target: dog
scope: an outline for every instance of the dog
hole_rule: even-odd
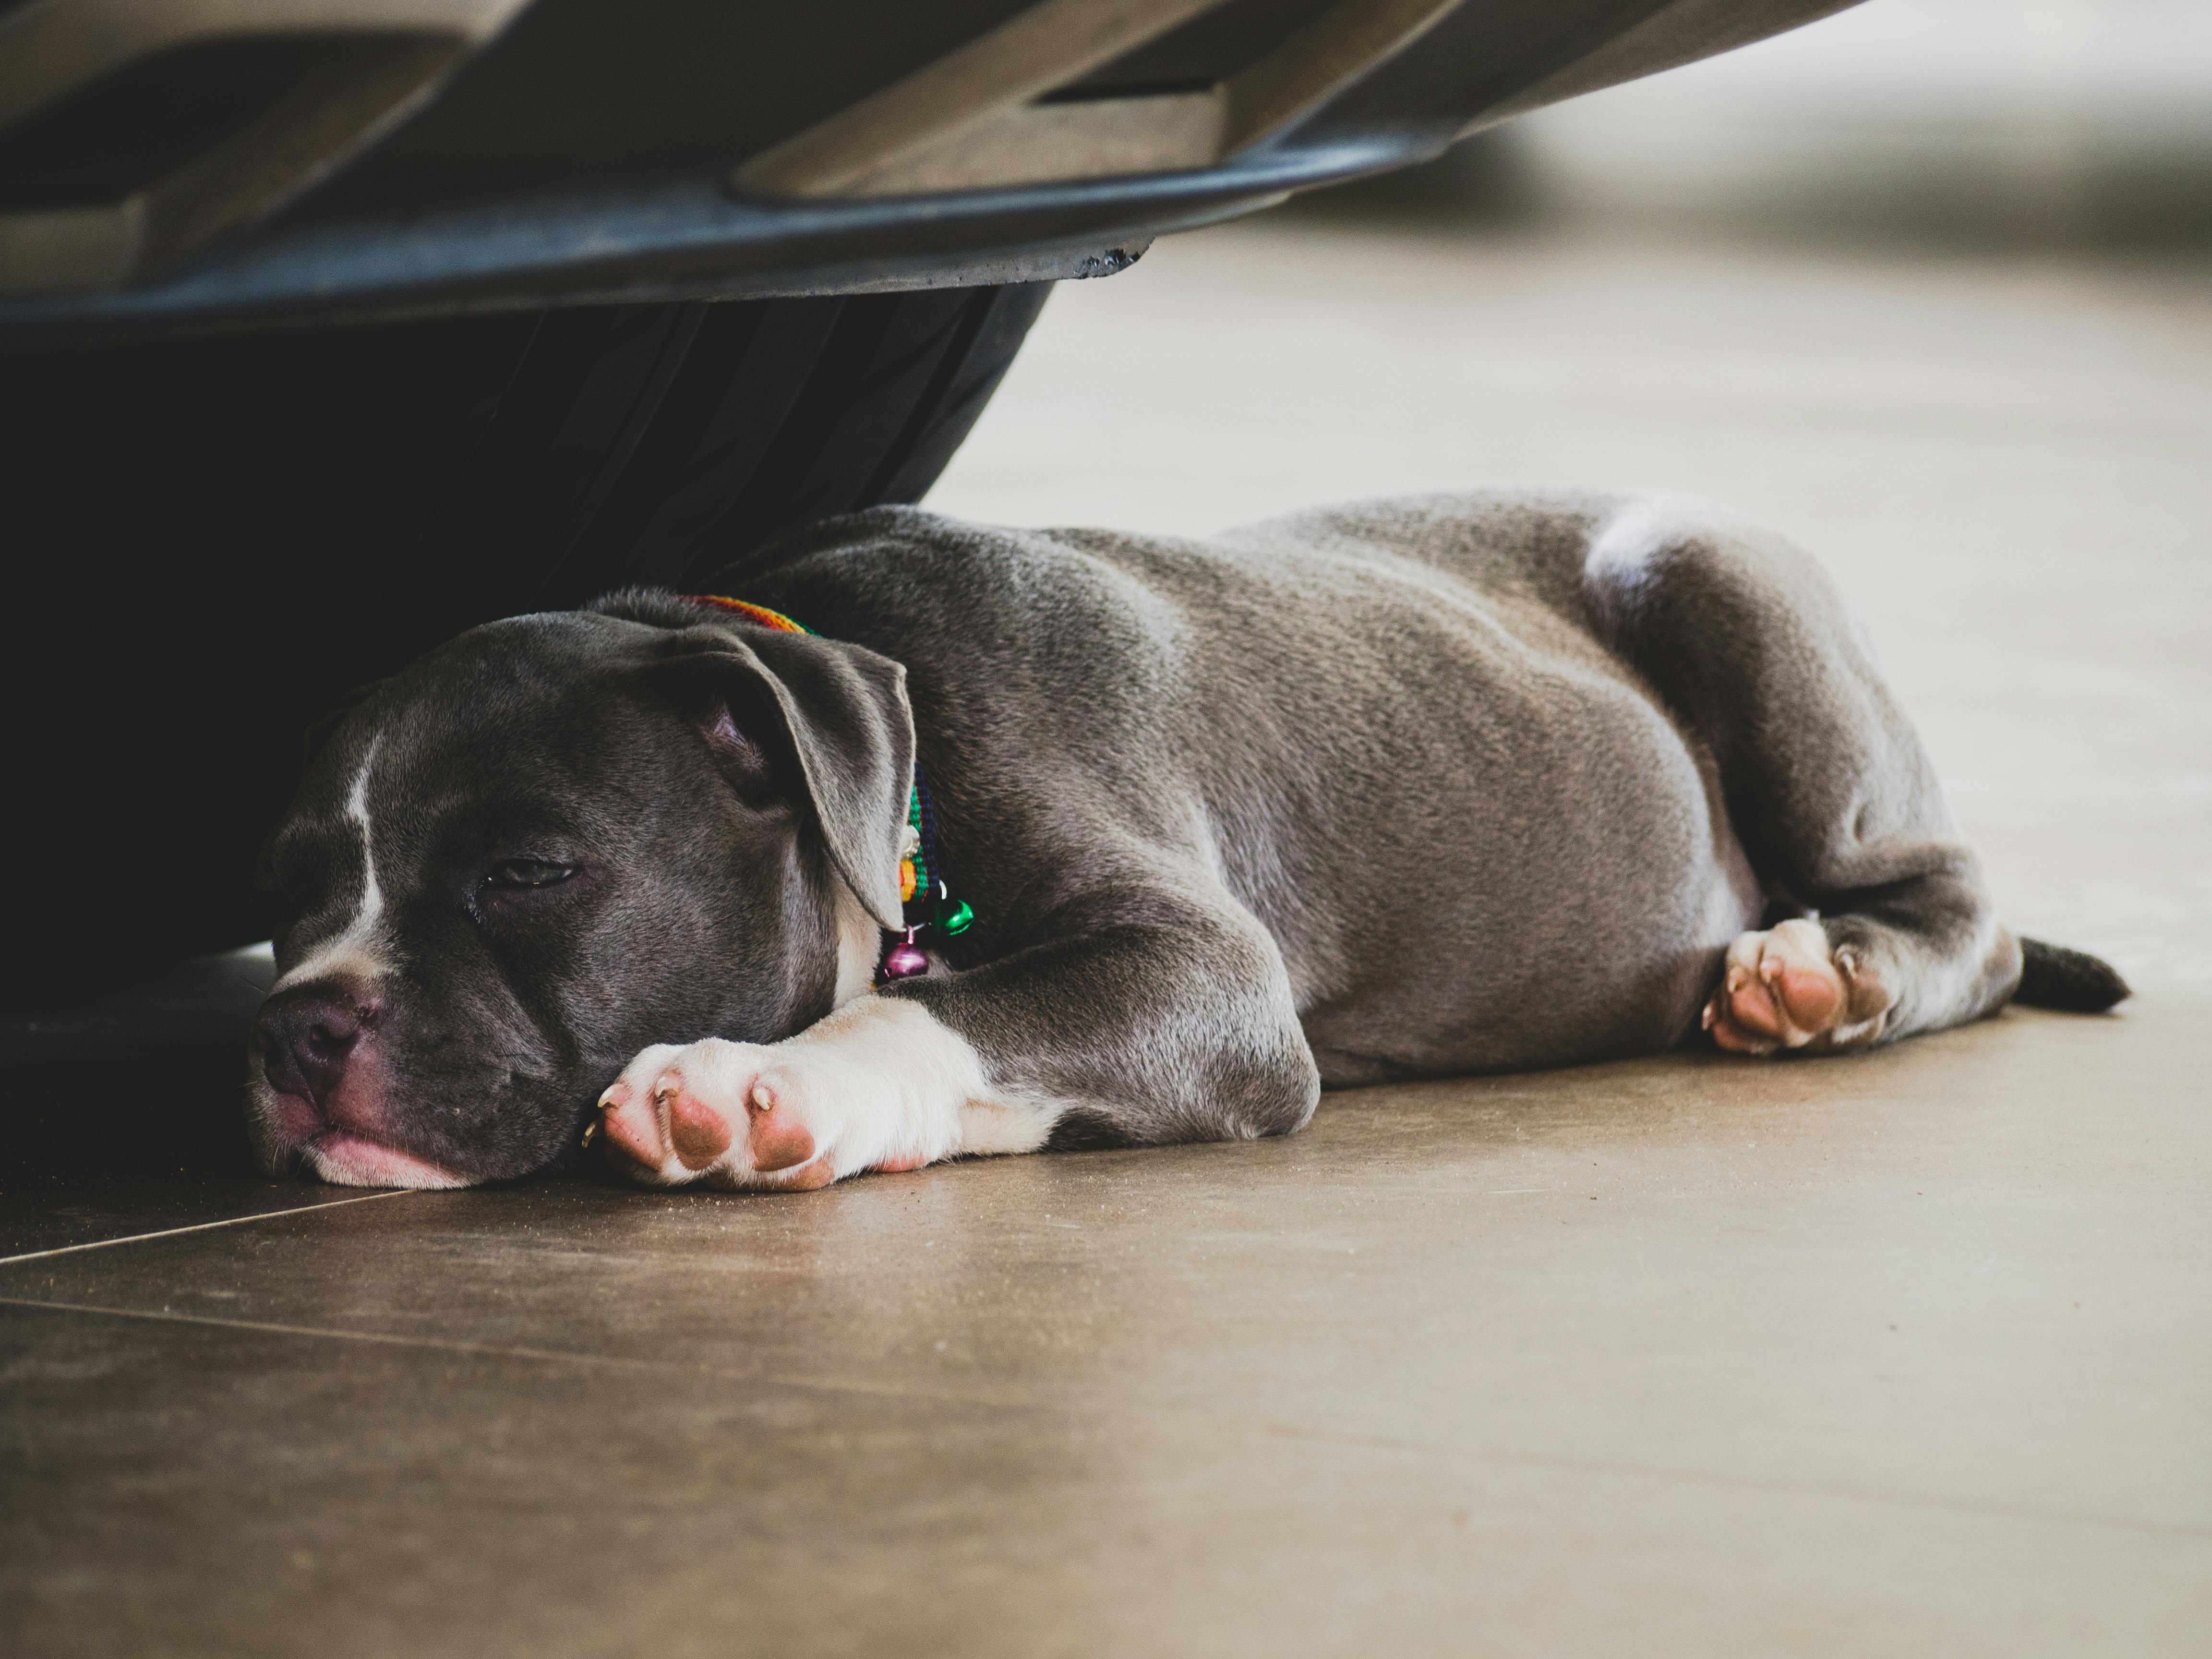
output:
[[[362,1185],[453,1188],[595,1158],[643,1185],[795,1190],[971,1154],[1258,1138],[1299,1130],[1328,1087],[1577,1064],[1702,1043],[1751,1058],[1840,1054],[1982,1018],[2014,1000],[2101,1011],[2128,994],[2106,963],[2008,932],[1864,633],[1818,564],[1778,534],[1690,499],[1638,494],[1498,492],[1382,501],[1283,516],[1201,543],[1090,531],[1000,531],[899,507],[825,522],[692,597],[643,590],[474,629],[374,690],[331,731],[263,856],[279,975],[258,1018],[249,1066],[248,1132],[262,1169]]]

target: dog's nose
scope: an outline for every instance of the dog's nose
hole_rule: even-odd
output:
[[[280,994],[265,1002],[257,1019],[256,1036],[268,1082],[282,1093],[305,1095],[320,1107],[336,1086],[364,1029],[374,1020],[374,1008],[327,985],[307,985]]]

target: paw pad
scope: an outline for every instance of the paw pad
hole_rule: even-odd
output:
[[[812,1134],[805,1125],[795,1121],[793,1114],[779,1110],[777,1099],[768,1083],[757,1084],[747,1100],[749,1119],[748,1146],[753,1168],[757,1172],[769,1173],[801,1165],[814,1157],[816,1147]]]
[[[685,1091],[678,1088],[669,1100],[667,1110],[671,1138],[677,1157],[685,1168],[696,1171],[706,1169],[729,1150],[732,1139],[730,1128],[720,1114]]]
[[[1785,1049],[1826,1049],[1863,1045],[1880,1035],[1888,998],[1849,947],[1831,951],[1824,928],[1815,921],[1794,918],[1766,931],[1741,934],[1729,947],[1721,985],[1702,1009],[1701,1024],[1719,1048],[1733,1052],[1764,1056]]]

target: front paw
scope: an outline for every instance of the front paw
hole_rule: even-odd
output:
[[[837,1179],[836,1103],[828,1098],[824,1079],[789,1049],[711,1038],[684,1047],[658,1045],[643,1050],[600,1099],[601,1135],[610,1162],[642,1184],[672,1186],[700,1182],[713,1187],[809,1191]]]
[[[1867,1046],[1881,1036],[1893,999],[1870,969],[1848,945],[1831,949],[1826,932],[1818,921],[1796,917],[1765,931],[1741,933],[1729,947],[1720,983],[1705,1006],[1701,1020],[1718,1047],[1734,1052],[1765,1057],[1786,1049],[1821,1053]]]

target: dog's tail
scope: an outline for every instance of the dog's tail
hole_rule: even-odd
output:
[[[2027,1005],[2081,1012],[2102,1012],[2131,995],[2130,988],[2113,967],[2096,956],[2023,936],[2023,976],[2013,1000]]]

